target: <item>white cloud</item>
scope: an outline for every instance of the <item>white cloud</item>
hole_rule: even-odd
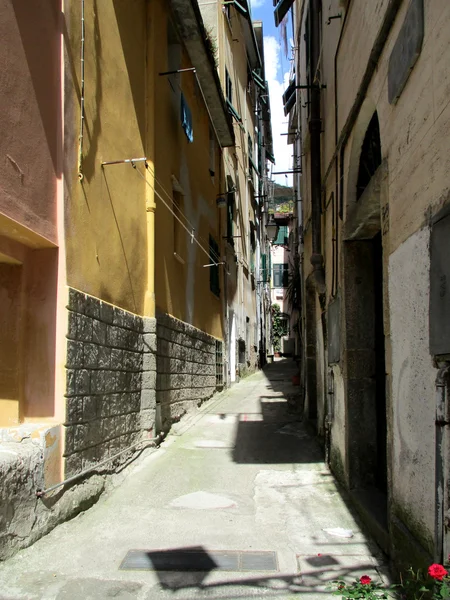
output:
[[[265,3],[265,0],[250,0],[251,8],[253,9],[262,7]]]
[[[282,100],[282,95],[289,83],[289,72],[282,73],[280,78],[279,72],[280,70],[280,58],[281,48],[280,44],[274,36],[264,36],[264,50],[265,72],[269,87],[274,154],[276,161],[273,171],[286,171],[292,169],[292,161],[293,147],[287,144],[287,137],[279,134],[286,133],[288,128],[288,118],[284,114],[284,110]],[[278,183],[284,185],[292,185],[292,175],[277,175],[272,178]]]

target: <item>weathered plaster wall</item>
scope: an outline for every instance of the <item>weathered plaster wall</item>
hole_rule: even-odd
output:
[[[69,321],[67,359],[67,403],[65,424],[65,439],[66,475],[69,476],[125,449],[141,438],[143,430],[154,434],[154,396],[150,393],[155,390],[156,376],[156,361],[153,355],[155,347],[155,328],[153,319],[145,319],[70,288],[69,293]]]
[[[102,167],[101,161],[120,160],[146,156],[146,23],[146,2],[142,0],[116,0],[109,2],[85,0],[85,123],[83,140],[82,181],[78,177],[78,142],[80,118],[80,62],[81,24],[80,3],[67,2],[65,17],[65,157],[65,228],[67,251],[67,281],[69,285],[137,314],[143,314],[145,293],[147,285],[146,183],[129,164]],[[138,163],[136,168],[145,173],[144,164]]]
[[[156,179],[155,274],[156,306],[160,312],[167,313],[216,337],[222,336],[223,268],[219,268],[221,299],[210,290],[210,269],[202,266],[212,263],[209,256],[209,235],[213,236],[221,251],[221,241],[219,231],[219,210],[215,204],[221,183],[219,169],[219,147],[215,142],[215,168],[213,178],[210,173],[210,119],[194,74],[188,71],[179,75],[175,78],[157,77],[155,84],[155,173]],[[171,25],[169,11],[165,3],[159,1],[155,7],[160,25],[156,33],[156,44],[158,51],[155,57],[157,73],[167,71],[169,67],[168,37],[172,43],[176,24]],[[182,127],[180,112],[181,91],[192,113],[193,133],[193,142],[190,144]],[[173,191],[177,186],[181,197],[181,214],[177,214],[189,231],[195,230],[195,235],[204,250],[191,240],[190,234],[179,224],[175,224],[175,218],[165,203],[172,209]],[[179,68],[193,67],[180,39],[179,48]],[[180,232],[177,256],[175,256],[175,229]]]
[[[204,332],[166,314],[157,314],[157,353],[156,399],[161,418],[161,426],[163,431],[167,431],[173,423],[179,420],[183,415],[192,410],[213,395],[216,389],[216,340]]]
[[[413,235],[392,254],[389,261],[389,293],[392,346],[393,435],[392,492],[393,513],[431,553],[434,525],[434,494],[435,387],[434,382],[436,374],[428,348],[429,330],[428,312],[429,308],[429,272],[430,264],[429,247],[430,233],[428,228],[424,228]]]
[[[56,178],[60,176],[58,162],[58,138],[61,128],[60,71],[60,0],[40,1],[28,5],[17,1],[3,2],[0,11],[0,37],[2,41],[2,49],[0,53],[0,94],[3,100],[0,118],[0,128],[2,135],[0,141],[0,217],[0,234],[28,243],[32,240],[40,246],[51,246],[57,242],[56,219]]]

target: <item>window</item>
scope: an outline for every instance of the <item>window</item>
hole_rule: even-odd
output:
[[[219,266],[219,264],[213,265],[209,267],[210,273],[210,289],[216,296],[220,296]],[[218,263],[220,259],[219,248],[217,243],[211,235],[209,237],[209,245],[210,263]]]
[[[173,188],[173,210],[174,214],[173,219],[173,247],[174,255],[179,259],[184,259],[185,243],[185,231],[178,219],[182,219],[184,204],[184,196],[178,191]]]
[[[265,254],[261,254],[261,279],[263,283],[267,283],[269,279],[269,275],[267,267],[267,255]]]
[[[233,98],[233,87],[232,83],[231,78],[227,69],[225,69],[225,73],[226,93],[226,98],[229,103],[232,104]]]
[[[288,263],[282,263],[278,264],[273,264],[273,287],[278,288],[286,288],[288,285],[289,267]]]
[[[274,243],[274,245],[288,245],[288,227],[286,226],[281,226],[280,225],[278,234],[276,239]]]

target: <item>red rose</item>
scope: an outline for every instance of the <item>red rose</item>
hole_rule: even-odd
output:
[[[442,581],[443,577],[449,574],[448,573],[448,572],[442,565],[438,564],[433,564],[429,566],[428,570],[428,574],[433,578],[437,580]]]
[[[364,585],[370,584],[372,580],[371,579],[369,576],[365,575],[360,578],[360,583]]]

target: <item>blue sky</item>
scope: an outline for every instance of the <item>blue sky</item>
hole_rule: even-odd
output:
[[[284,52],[280,29],[275,27],[273,13],[274,9],[272,0],[250,0],[252,11],[252,20],[263,20],[265,66],[266,75],[269,85],[272,121],[272,126],[276,164],[272,171],[284,171],[292,168],[292,146],[288,146],[286,136],[279,135],[287,131],[287,119],[284,115],[282,100],[282,94],[287,86],[289,78],[291,45],[292,40],[288,40],[288,57]],[[292,185],[292,176],[279,175],[272,178],[279,183],[286,185]],[[288,16],[289,22],[287,27],[288,37],[291,32],[290,10]]]

